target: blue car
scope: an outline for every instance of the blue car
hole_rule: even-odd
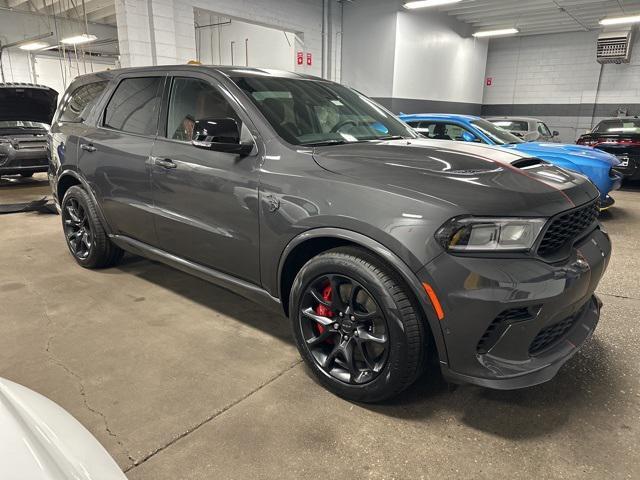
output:
[[[445,114],[404,114],[399,117],[409,125],[426,137],[434,139],[476,142],[510,149],[539,158],[555,165],[581,173],[589,178],[597,187],[601,194],[601,209],[606,209],[613,205],[614,199],[608,195],[611,191],[619,188],[622,180],[622,175],[611,168],[618,165],[619,161],[615,156],[593,148],[579,145],[551,143],[525,142],[512,134],[488,121],[476,116]]]

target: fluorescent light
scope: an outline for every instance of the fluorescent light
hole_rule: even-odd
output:
[[[438,6],[456,3],[460,2],[462,0],[417,0],[415,1],[410,1],[405,3],[404,7],[408,9],[417,9],[421,8]]]
[[[73,45],[87,43],[97,40],[97,36],[89,34],[82,34],[62,39],[60,42],[64,44],[69,44]]]
[[[515,28],[508,28],[504,29],[485,31],[481,31],[471,34],[475,37],[483,37],[496,36],[516,34],[519,33],[519,30]]]
[[[29,51],[42,49],[49,46],[49,43],[43,42],[33,41],[20,45],[19,47],[20,49]]]
[[[640,15],[633,16],[627,16],[623,17],[607,18],[600,20],[600,25],[611,25],[624,24],[640,22]]]

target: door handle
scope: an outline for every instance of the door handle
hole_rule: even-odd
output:
[[[81,149],[86,151],[89,152],[94,152],[98,149],[92,144],[81,144],[80,147]]]
[[[151,157],[152,160],[155,165],[158,166],[162,167],[166,169],[173,169],[177,168],[177,165],[170,159],[155,157]]]

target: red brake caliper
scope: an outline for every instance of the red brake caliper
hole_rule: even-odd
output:
[[[318,304],[315,310],[315,313],[321,316],[331,318],[333,317],[333,313],[331,309],[322,304]],[[321,292],[323,299],[329,302],[331,301],[332,289],[329,283]],[[324,334],[325,328],[322,324],[316,323],[318,334]]]

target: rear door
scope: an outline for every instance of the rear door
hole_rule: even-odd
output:
[[[152,179],[158,237],[162,250],[222,272],[228,273],[256,284],[260,282],[259,269],[258,157],[256,147],[253,154],[246,156],[199,148],[191,144],[191,134],[195,120],[233,118],[241,128],[241,137],[248,143],[254,141],[246,125],[249,120],[239,103],[213,77],[195,72],[176,72],[167,89],[166,113],[162,115],[161,131],[153,147]]]
[[[149,158],[157,131],[158,121],[165,76],[157,73],[137,72],[133,74],[118,77],[103,104],[103,108],[95,126],[87,130],[79,143],[80,154],[79,167],[89,182],[101,205],[107,221],[114,232],[152,245],[158,244],[152,212],[153,204],[150,180]]]

